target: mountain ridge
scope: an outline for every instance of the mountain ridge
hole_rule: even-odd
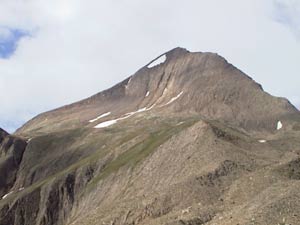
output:
[[[164,99],[163,93],[171,99],[181,92],[182,87],[188,89],[183,95],[190,95],[186,102],[191,102],[186,108],[211,118],[217,117],[216,114],[223,114],[227,118],[220,118],[225,119],[235,120],[236,115],[228,115],[238,113],[243,109],[236,109],[231,114],[232,106],[232,102],[237,101],[237,105],[242,105],[244,100],[249,102],[244,107],[256,109],[250,105],[256,103],[249,101],[254,95],[261,95],[259,91],[267,95],[264,105],[270,101],[274,101],[268,107],[279,106],[271,111],[278,111],[277,114],[284,114],[286,110],[292,113],[296,113],[296,108],[290,104],[288,100],[280,98],[275,98],[271,99],[269,94],[263,92],[262,86],[258,84],[251,78],[226,61],[224,58],[214,53],[202,53],[200,52],[192,53],[182,48],[176,48],[161,55],[147,64],[131,76],[114,86],[88,98],[72,104],[41,114],[40,117],[46,117],[50,114],[60,113],[65,110],[72,113],[72,110],[84,110],[85,107],[90,112],[94,110],[99,114],[110,111],[117,105],[121,106],[115,110],[117,114],[123,114],[145,106],[150,107],[159,101]],[[147,67],[165,54],[166,58],[165,62],[150,68]],[[101,110],[97,104],[101,102],[101,104],[114,102],[114,106],[109,106]],[[248,88],[251,93],[244,93],[243,99],[239,100],[237,95],[244,92],[243,88]],[[264,109],[262,104],[256,108],[261,107],[263,111],[255,114],[266,114],[268,110]],[[17,134],[21,133],[29,125],[25,123],[25,126],[17,130]],[[213,105],[210,108],[205,106],[217,101],[219,102],[219,106]],[[80,117],[80,121],[88,120],[92,118]],[[169,84],[169,91],[172,95],[163,92],[167,89]],[[207,83],[208,87],[201,86],[202,83]],[[225,86],[221,82],[228,82]],[[203,91],[196,90],[203,87]],[[198,107],[191,106],[198,103]],[[210,111],[223,111],[214,113]],[[280,115],[274,115],[274,117],[280,117]],[[39,116],[32,121],[38,120]],[[200,103],[198,99],[204,100]],[[264,96],[257,96],[261,99]],[[249,118],[242,118],[248,121]],[[214,89],[209,89],[209,87],[214,87]],[[157,96],[153,97],[154,92]],[[147,93],[151,95],[146,97]],[[208,72],[212,73],[211,77]],[[196,73],[192,71],[196,69]],[[251,120],[254,120],[253,115]]]
[[[285,99],[274,97],[263,91],[262,87],[251,78],[229,63],[224,58],[213,53],[193,53],[181,48],[175,48],[151,61],[131,76],[111,88],[83,100],[42,114],[32,119],[11,136],[0,128],[0,205],[0,225],[132,225],[137,224],[158,225],[207,225],[298,224],[300,220],[299,182],[300,178],[300,112]],[[13,167],[7,166],[11,159],[18,159]],[[12,175],[4,174],[9,170]]]

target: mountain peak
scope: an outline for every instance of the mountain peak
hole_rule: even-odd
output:
[[[40,115],[27,123],[12,136],[0,129],[0,225],[16,224],[37,225],[52,225],[113,224],[118,225],[141,224],[219,224],[253,224],[254,218],[256,224],[278,224],[282,223],[299,224],[300,206],[299,195],[300,163],[299,156],[300,114],[287,100],[274,97],[264,92],[260,85],[215,53],[192,53],[178,47],[159,56],[134,74],[118,84],[89,98]]]
[[[186,55],[190,53],[188,50],[180,47],[177,47],[173,49],[160,55],[149,62],[146,66],[147,68],[151,68],[158,65],[180,57]]]
[[[179,47],[177,47],[173,49],[168,51],[168,52],[165,53],[166,55],[172,57],[170,56],[175,56],[182,55],[190,53],[190,51],[185,48]]]
[[[77,121],[87,122],[100,114],[109,112],[117,118],[123,115],[143,109],[151,109],[151,111],[158,113],[182,113],[194,115],[199,115],[205,118],[215,120],[222,120],[233,125],[242,127],[247,130],[274,130],[274,126],[280,119],[288,114],[292,114],[297,111],[287,100],[274,97],[263,91],[262,87],[248,76],[229,63],[222,57],[214,53],[191,52],[183,48],[176,48],[157,57],[139,70],[133,75],[111,88],[97,94],[89,98],[62,108],[43,114],[24,126],[19,132],[26,130],[39,129],[43,130],[44,125],[49,123],[54,124],[46,127],[56,127],[55,129],[67,128],[66,123],[73,124],[72,120],[69,116],[73,114]],[[62,120],[62,115],[66,115],[66,118]]]

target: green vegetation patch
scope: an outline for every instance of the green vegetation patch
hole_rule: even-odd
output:
[[[187,119],[182,125],[176,125],[164,124],[160,126],[158,130],[150,133],[144,139],[116,157],[105,166],[100,174],[92,179],[87,187],[86,191],[94,187],[101,180],[116,172],[121,168],[126,166],[133,169],[137,164],[146,158],[152,153],[161,145],[164,143],[174,135],[198,122],[200,119]],[[12,203],[16,200],[24,196],[29,194],[35,190],[56,180],[61,178],[67,174],[83,166],[86,166],[95,163],[114,149],[131,140],[141,134],[148,131],[142,130],[131,132],[124,136],[117,139],[114,144],[106,148],[97,151],[71,165],[52,175],[31,185],[21,192],[16,192],[14,193],[4,200],[0,200],[0,208],[9,203]],[[35,140],[35,144],[43,143],[45,145],[49,148],[53,147],[53,138],[46,137],[42,136]],[[74,130],[71,135],[67,134],[66,136],[72,140],[75,137],[81,137],[85,130]],[[57,134],[56,132],[55,136],[66,140],[64,134]],[[92,145],[94,145],[98,142],[103,142],[102,137],[101,139],[92,141]],[[81,148],[86,148],[91,144],[90,142],[85,145],[81,146]],[[59,142],[63,140],[58,140]]]
[[[92,180],[89,186],[93,186],[99,182],[100,180],[104,179],[111,174],[118,171],[121,168],[125,166],[132,168],[134,168],[138,163],[142,161],[155,151],[158,147],[164,143],[173,136],[181,131],[194,124],[198,121],[192,120],[193,121],[188,121],[178,126],[170,127],[165,127],[156,132],[150,133],[148,137],[142,141],[138,143],[128,150],[118,156],[113,160],[105,166],[101,173]]]

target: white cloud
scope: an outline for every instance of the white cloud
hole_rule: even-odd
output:
[[[296,37],[300,39],[300,1],[298,0],[274,0],[274,17],[276,21],[283,24],[289,28],[296,36]]]
[[[0,27],[0,41],[2,40],[6,40],[10,38],[11,38],[12,35],[10,30],[9,29],[4,27]]]
[[[174,47],[180,46],[185,47],[192,51],[208,51],[217,52],[247,73],[264,86],[267,91],[278,96],[292,97],[294,103],[300,103],[298,86],[300,82],[299,71],[300,45],[298,40],[282,25],[274,21],[273,1],[250,0],[244,1],[237,0],[221,1],[188,0],[184,2],[177,0],[170,1],[162,0],[133,0],[129,1],[109,0],[54,0],[46,2],[39,0],[0,0],[0,27],[17,28],[32,31],[32,37],[22,38],[14,55],[9,60],[0,60],[0,86],[1,90],[0,99],[1,108],[0,113],[0,128],[7,121],[19,120],[24,121],[42,111],[81,99],[109,87],[127,77],[159,55]]]

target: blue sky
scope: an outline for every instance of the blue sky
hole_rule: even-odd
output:
[[[191,51],[216,52],[246,73],[263,86],[265,90],[273,95],[287,97],[295,106],[300,107],[300,63],[300,0],[229,0],[225,1],[213,0],[173,0],[171,5],[169,0],[132,0],[126,1],[114,0],[53,0],[49,1],[29,0],[0,0],[0,126],[11,132],[39,113],[82,99],[109,87],[129,76],[157,56],[177,46],[185,47]]]
[[[13,55],[17,47],[18,43],[21,39],[21,38],[31,35],[27,32],[19,29],[9,28],[0,28],[0,29],[5,30],[6,34],[1,36],[0,34],[0,58],[8,58],[12,55]]]

